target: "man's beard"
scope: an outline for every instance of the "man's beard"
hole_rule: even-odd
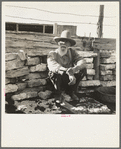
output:
[[[67,48],[63,50],[60,48],[58,51],[60,56],[62,56],[66,54],[67,52]]]

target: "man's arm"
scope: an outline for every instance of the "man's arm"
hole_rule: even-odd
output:
[[[72,50],[73,58],[73,62],[74,60],[75,66],[72,68],[76,70],[82,70],[80,69],[86,68],[86,61],[82,58],[84,57],[82,57],[74,50]]]
[[[47,62],[49,70],[55,73],[60,73],[61,75],[64,71],[68,70],[64,67],[63,67],[58,63],[57,62],[55,58],[56,58],[56,53],[53,51],[52,51],[48,54],[47,61]]]
[[[85,68],[86,68],[86,62],[75,50],[71,49],[72,51],[71,50],[72,56],[72,60],[74,64],[74,67],[70,68],[67,70],[67,74],[70,73],[70,75],[74,75],[74,73],[75,73]]]
[[[78,70],[82,70],[82,69],[86,68],[86,61],[84,60],[79,60],[76,65],[72,68],[74,73],[78,71]]]

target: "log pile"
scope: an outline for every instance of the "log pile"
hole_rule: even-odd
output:
[[[100,81],[102,86],[116,86],[116,57],[115,53],[109,52],[107,52],[108,54],[106,55],[106,51],[104,55],[103,53],[105,52],[101,52],[100,59]]]
[[[86,76],[81,80],[83,81],[80,81],[78,89],[78,92],[84,94],[89,95],[94,92],[96,87],[100,86],[100,80],[94,80],[94,77],[96,73],[95,71],[94,62],[95,57],[96,59],[97,53],[94,53],[90,51],[86,52],[87,51],[83,51],[79,53],[83,53],[83,56],[86,61],[87,75],[88,76]],[[91,54],[92,53],[94,54]]]
[[[25,53],[25,52],[21,50],[19,53],[6,53],[6,86],[5,90],[6,96],[6,106],[11,105],[11,101],[13,101],[14,105],[15,106],[17,111],[21,111],[20,110],[24,111],[24,113],[45,113],[51,112],[54,113],[58,113],[60,112],[53,102],[55,100],[51,98],[53,97],[52,92],[52,91],[47,89],[47,80],[46,78],[48,77],[47,64],[43,62],[47,61],[45,59],[45,58],[37,56],[38,57],[28,57]]]
[[[6,63],[5,61],[6,69],[6,86],[5,90],[6,96],[6,103],[9,104],[11,99],[14,103],[14,106],[16,106],[16,110],[20,110],[24,111],[24,113],[60,113],[59,109],[56,106],[54,102],[53,93],[53,86],[49,85],[48,81],[47,80],[48,76],[47,61],[47,55],[45,56],[35,54],[39,52],[34,51],[34,55],[31,55],[21,50],[17,53],[6,53]],[[94,66],[93,64],[93,60],[96,55],[91,52],[86,55],[85,51],[83,54],[85,60],[87,64],[87,76],[86,80],[81,82],[80,85],[83,86],[97,86],[99,85],[99,81],[93,81],[93,77],[95,74]],[[48,108],[51,107],[50,109]]]

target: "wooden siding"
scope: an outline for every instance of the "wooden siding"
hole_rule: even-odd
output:
[[[40,55],[46,55],[50,52],[48,51],[54,50],[58,47],[54,40],[53,41],[54,35],[52,34],[39,33],[31,32],[22,32],[10,31],[6,31],[6,38],[5,42],[6,49],[6,53],[12,53],[12,52],[16,53],[20,50],[24,50],[25,52],[30,53],[30,51],[35,53],[35,52],[39,54]],[[88,44],[89,42],[94,40],[94,38],[90,38],[90,39],[86,37],[72,36],[72,38],[76,41],[76,45],[73,47],[78,53],[84,57],[96,57],[97,55],[97,53],[93,53],[94,49],[98,49],[100,52],[100,53],[104,51],[115,51],[116,49],[116,40],[114,39],[107,39],[101,38],[103,39],[96,38],[94,42],[93,43],[93,48],[91,49],[88,46]],[[84,47],[83,43],[85,40],[89,51],[87,53],[87,48]]]

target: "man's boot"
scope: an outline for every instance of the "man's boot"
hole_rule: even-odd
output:
[[[79,101],[79,97],[78,99],[77,95],[73,94],[75,93],[73,91],[70,95],[72,99],[72,100]]]
[[[63,102],[63,98],[62,94],[56,94],[55,97],[56,103],[62,103]]]
[[[72,101],[71,97],[64,92],[62,94],[63,100],[67,101],[68,102]]]

